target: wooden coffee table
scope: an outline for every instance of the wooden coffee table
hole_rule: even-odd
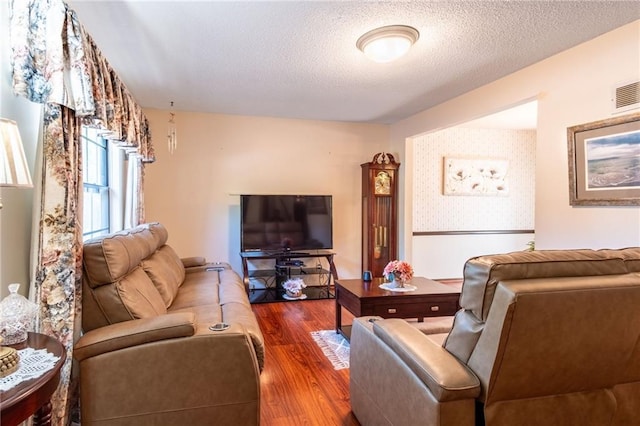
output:
[[[421,277],[414,277],[409,284],[417,287],[415,291],[405,292],[394,292],[382,289],[378,286],[386,281],[381,278],[374,278],[371,282],[366,282],[360,279],[335,280],[336,324],[336,332],[350,339],[351,326],[342,326],[342,313],[341,308],[343,307],[356,317],[373,315],[388,318],[417,318],[418,322],[423,322],[425,317],[449,316],[454,315],[459,308],[460,291],[456,287]]]

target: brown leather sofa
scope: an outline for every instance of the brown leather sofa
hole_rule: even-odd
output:
[[[419,330],[403,320],[374,317],[357,318],[354,322],[351,339],[350,385],[352,410],[362,425],[549,425],[637,425],[640,418],[640,247],[618,250],[571,250],[522,252],[473,258],[466,263],[460,303],[462,308],[455,316],[452,329],[446,334],[430,334],[428,330]]]
[[[260,418],[260,393],[259,378],[264,362],[263,338],[240,277],[225,263],[207,264],[203,258],[180,259],[168,244],[168,232],[160,223],[152,223],[85,242],[83,250],[83,283],[82,322],[84,334],[75,345],[74,356],[80,367],[81,421],[83,425],[195,425],[230,424],[257,425]],[[230,325],[226,330],[214,331],[209,327],[224,323]]]

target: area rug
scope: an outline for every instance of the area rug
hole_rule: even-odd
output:
[[[349,357],[350,349],[349,342],[341,335],[336,333],[335,330],[319,330],[310,333],[313,338],[327,358],[332,364],[335,370],[339,370],[349,368]]]

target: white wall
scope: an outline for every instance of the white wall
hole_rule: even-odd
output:
[[[414,271],[417,276],[424,276],[433,279],[462,279],[464,262],[472,257],[486,254],[503,253],[527,249],[527,243],[534,239],[534,234],[484,234],[450,235],[417,236],[412,238],[412,246]]]
[[[0,212],[0,299],[8,294],[7,284],[16,282],[21,284],[20,293],[26,296],[29,285],[29,257],[31,238],[31,225],[33,189],[0,188],[3,207]],[[11,80],[9,34],[9,23],[8,2],[0,2],[0,117],[11,119],[17,122],[23,142],[32,177],[34,168],[41,113],[41,106],[30,102],[23,98],[14,96],[11,86]]]
[[[527,248],[527,242],[535,238],[532,232],[521,234],[517,232],[534,230],[535,172],[535,150],[536,134],[535,130],[491,128],[472,128],[459,126],[418,136],[413,141],[413,155],[414,165],[412,185],[413,222],[412,229],[414,233],[412,240],[416,274],[433,278],[459,278],[462,272],[461,266],[468,258],[482,254],[510,252]],[[477,159],[486,158],[507,160],[508,164],[505,182],[508,189],[505,194],[497,196],[469,195],[443,195],[444,157]],[[466,231],[467,235],[450,235],[446,233]]]
[[[547,59],[438,106],[422,112],[391,126],[392,150],[404,153],[407,175],[400,180],[403,185],[403,210],[404,225],[401,252],[408,259],[426,255],[412,252],[412,187],[403,183],[412,179],[411,171],[413,166],[411,141],[414,136],[449,127],[534,99],[539,101],[536,149],[536,181],[535,214],[536,249],[585,247],[590,248],[640,246],[640,207],[571,207],[569,203],[568,182],[567,127],[612,117],[611,89],[620,83],[640,80],[640,21],[636,21]]]
[[[534,225],[535,165],[535,149],[536,133],[532,130],[466,128],[457,127],[419,136],[414,139],[414,159],[413,202],[414,211],[413,224],[413,232],[512,230],[532,229]],[[505,181],[507,189],[503,195],[443,195],[444,157],[459,159],[499,159],[507,162]]]
[[[146,109],[156,147],[157,162],[146,167],[145,186],[146,220],[163,222],[169,232],[169,242],[180,256],[204,255],[207,259],[229,261],[237,272],[241,273],[239,230],[240,218],[239,193],[328,194],[333,196],[333,237],[336,265],[340,278],[360,277],[361,264],[361,163],[370,161],[375,153],[388,150],[389,135],[388,126],[182,112],[177,111],[178,149],[173,155],[169,154],[164,142],[167,129],[168,111]]]

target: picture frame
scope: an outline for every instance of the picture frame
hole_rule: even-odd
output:
[[[567,128],[570,206],[640,206],[640,112],[627,115],[578,125]]]
[[[510,193],[507,179],[509,164],[508,160],[500,158],[472,158],[447,156],[443,158],[443,195],[448,196],[506,196]]]

